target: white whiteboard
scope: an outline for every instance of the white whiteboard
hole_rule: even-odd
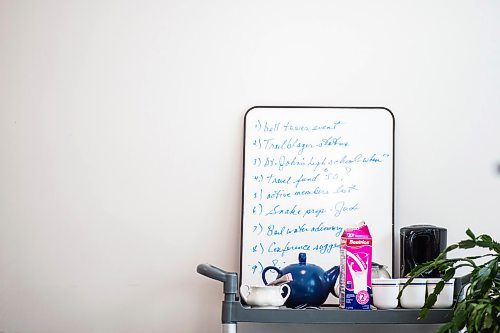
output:
[[[261,273],[264,268],[270,265],[282,267],[298,262],[298,253],[303,252],[307,253],[307,262],[316,264],[326,269],[339,264],[339,242],[343,228],[364,220],[368,225],[373,238],[373,261],[387,265],[392,272],[393,252],[393,215],[394,117],[387,108],[256,107],[249,110],[245,117],[245,129],[241,261],[241,284],[262,284]]]

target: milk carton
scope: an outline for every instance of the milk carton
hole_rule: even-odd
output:
[[[346,228],[341,236],[340,255],[340,308],[349,309],[370,310],[372,255],[372,239],[368,227],[365,222],[361,222],[355,228]]]

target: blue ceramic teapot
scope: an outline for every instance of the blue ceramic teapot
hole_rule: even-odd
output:
[[[330,292],[334,293],[334,287],[340,271],[339,266],[335,266],[326,272],[320,267],[316,265],[306,263],[306,253],[299,253],[299,263],[289,265],[282,269],[272,266],[265,267],[262,273],[263,282],[267,285],[266,274],[269,270],[275,270],[278,274],[277,279],[291,272],[293,281],[287,282],[291,289],[291,293],[285,304],[288,308],[293,308],[305,306],[320,306],[325,302]]]

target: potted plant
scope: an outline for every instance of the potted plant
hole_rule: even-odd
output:
[[[419,317],[424,318],[437,300],[437,296],[443,289],[445,283],[453,278],[457,269],[461,267],[467,267],[471,268],[469,288],[465,288],[463,297],[459,298],[454,305],[451,321],[440,327],[437,332],[441,333],[448,332],[458,332],[465,328],[467,332],[500,333],[500,276],[499,272],[500,258],[500,243],[493,240],[491,236],[484,234],[476,237],[469,228],[466,233],[469,238],[449,246],[433,261],[418,265],[409,274],[410,278],[407,285],[415,278],[426,272],[437,270],[442,274],[442,280],[436,286],[434,292],[428,295],[424,306],[420,312]],[[477,248],[487,249],[488,253],[481,255],[447,259],[446,255],[450,252],[457,249],[470,249]]]

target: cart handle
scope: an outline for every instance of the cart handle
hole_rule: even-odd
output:
[[[232,301],[236,300],[236,296],[238,288],[237,287],[238,282],[237,273],[233,272],[227,272],[217,267],[210,264],[199,264],[197,267],[197,272],[200,274],[212,279],[217,280],[223,282],[223,288],[225,296],[225,301]]]

